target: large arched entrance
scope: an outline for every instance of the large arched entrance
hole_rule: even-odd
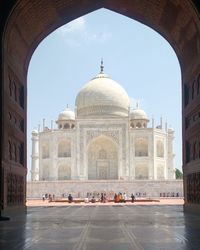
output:
[[[115,142],[104,136],[100,136],[92,141],[89,145],[88,148],[87,159],[88,157],[88,179],[107,180],[118,179],[118,150]]]
[[[26,171],[26,117],[27,95],[27,72],[29,61],[35,49],[42,39],[58,27],[84,14],[100,8],[106,8],[124,15],[139,21],[151,27],[165,37],[174,49],[179,59],[182,72],[182,79],[183,113],[182,123],[183,125],[183,160],[185,203],[185,208],[200,211],[200,125],[200,90],[200,20],[199,16],[200,6],[199,1],[186,0],[140,1],[106,0],[90,0],[82,1],[76,0],[72,1],[68,0],[52,1],[37,0],[33,1],[19,0],[13,0],[9,1],[3,0],[1,8],[1,15],[0,30],[2,38],[1,41],[1,63],[0,67],[1,73],[1,149],[0,153],[1,161],[0,172],[1,186],[0,190],[1,198],[1,209],[5,212],[12,208],[20,207],[24,207],[25,201]]]

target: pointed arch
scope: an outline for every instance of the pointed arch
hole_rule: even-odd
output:
[[[60,142],[59,141],[58,148],[58,157],[71,157],[71,142],[69,140],[65,140]]]
[[[164,145],[163,141],[159,140],[156,142],[156,156],[159,157],[163,158],[164,156]]]
[[[137,157],[141,157],[148,156],[148,140],[145,138],[137,138],[135,141],[135,156]]]
[[[118,148],[116,142],[115,142],[108,137],[106,136],[99,136],[91,141],[88,146],[87,154],[88,162],[88,179],[118,179]]]

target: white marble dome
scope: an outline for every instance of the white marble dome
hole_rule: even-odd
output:
[[[130,117],[131,119],[144,120],[148,120],[147,113],[146,115],[145,111],[139,108],[135,108],[137,109],[132,109],[130,112]]]
[[[58,117],[58,121],[62,121],[75,120],[75,113],[67,107],[67,108],[60,113]]]
[[[83,87],[77,95],[75,104],[77,108],[77,117],[90,117],[121,116],[123,117],[128,116],[128,111],[130,104],[130,100],[125,90],[116,82],[110,78],[101,71],[96,77],[91,80],[86,84]]]

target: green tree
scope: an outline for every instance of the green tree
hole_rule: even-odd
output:
[[[176,176],[176,179],[183,179],[183,174],[180,170],[176,168],[175,172]]]

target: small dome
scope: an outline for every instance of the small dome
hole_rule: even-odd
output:
[[[148,120],[148,118],[144,110],[143,110],[139,108],[135,108],[137,109],[132,109],[130,112],[130,117],[131,119]]]
[[[75,120],[75,113],[68,108],[65,109],[65,110],[60,113],[58,117],[58,121]]]
[[[37,135],[38,134],[38,130],[37,129],[33,129],[32,134],[33,135]]]
[[[128,110],[130,103],[129,97],[124,89],[116,82],[110,78],[101,71],[99,74],[85,85],[83,87],[76,97],[77,116],[128,116]]]
[[[174,129],[170,127],[168,130],[169,133],[173,133],[174,131]]]

